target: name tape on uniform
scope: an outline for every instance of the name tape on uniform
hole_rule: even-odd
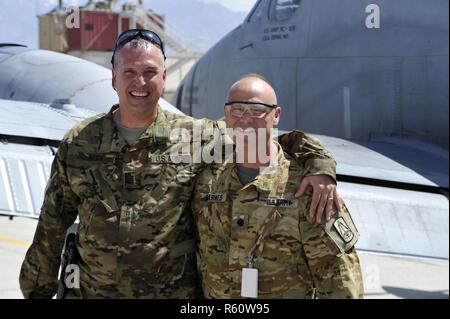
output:
[[[170,155],[153,155],[149,154],[149,158],[152,164],[153,163],[171,163],[172,161]]]
[[[211,202],[225,202],[226,200],[226,193],[207,193],[205,199],[206,197],[206,201]]]
[[[298,202],[297,200],[288,199],[280,198],[272,198],[260,197],[259,200],[261,202],[266,206],[271,207],[280,207],[293,208],[297,208]]]
[[[149,154],[149,158],[151,163],[160,164],[183,163],[190,164],[191,162],[191,156],[188,154],[171,155],[163,154],[153,155]]]

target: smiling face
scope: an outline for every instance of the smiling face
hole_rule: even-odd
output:
[[[113,85],[119,97],[120,115],[129,118],[137,119],[141,122],[147,119],[151,121],[155,117],[156,107],[165,87],[166,74],[161,57],[161,50],[149,42],[139,42],[133,40],[122,47],[116,57],[117,62],[113,70]]]
[[[228,102],[237,101],[258,102],[273,105],[277,105],[277,98],[274,90],[268,83],[259,78],[253,77],[248,77],[236,82],[231,88],[228,94]],[[265,142],[271,139],[271,129],[278,124],[280,118],[281,110],[280,106],[274,109],[267,108],[267,113],[260,118],[255,118],[247,115],[249,113],[244,113],[242,117],[233,116],[225,106],[225,118],[228,128],[232,128],[236,130],[248,131],[261,129],[265,129],[266,133],[266,140]]]

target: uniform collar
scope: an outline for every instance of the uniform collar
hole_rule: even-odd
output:
[[[102,142],[100,150],[100,153],[119,152],[124,148],[129,147],[126,142],[120,134],[113,120],[113,113],[120,107],[116,103],[106,115],[103,123]],[[167,125],[167,116],[158,104],[157,109],[157,117],[149,126],[135,144],[142,143],[142,141],[147,140],[150,142],[162,142],[168,140],[170,135]]]
[[[270,197],[277,198],[284,194],[289,175],[289,168],[290,162],[285,158],[284,153],[280,145],[275,141],[278,151],[276,157],[273,163],[268,167],[264,168],[256,178],[249,184],[244,187],[244,189],[253,186],[259,191],[257,192],[266,194]]]
[[[278,198],[284,194],[289,177],[289,172],[290,162],[287,160],[281,147],[277,142],[275,142],[278,150],[275,161],[272,165],[263,169],[254,181],[244,186],[240,183],[237,173],[237,169],[235,161],[236,156],[227,159],[222,167],[222,171],[221,175],[233,185],[227,185],[226,187],[233,190],[238,189],[241,191],[253,187],[260,193],[272,198]],[[218,182],[221,183],[220,179]]]
[[[102,140],[100,148],[100,153],[116,152],[120,152],[123,148],[127,146],[127,144],[124,139],[120,136],[119,132],[113,121],[113,114],[119,107],[118,103],[111,108],[111,109],[106,115],[103,122],[102,133]]]
[[[153,142],[164,142],[168,141],[170,137],[170,133],[168,125],[168,120],[166,115],[164,111],[158,104],[157,106],[157,115],[155,119],[139,139],[140,140],[149,139]]]

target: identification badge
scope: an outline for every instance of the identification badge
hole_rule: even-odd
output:
[[[254,268],[243,268],[242,271],[241,293],[241,296],[247,298],[257,298],[258,296],[258,269]]]

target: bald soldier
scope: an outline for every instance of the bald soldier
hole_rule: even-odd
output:
[[[351,217],[343,202],[341,211],[334,210],[334,214],[328,222],[317,224],[309,217],[308,211],[311,204],[311,193],[296,200],[294,195],[306,168],[284,151],[271,137],[272,128],[278,124],[281,114],[273,88],[262,77],[251,75],[243,78],[231,87],[224,110],[227,127],[234,130],[235,153],[225,163],[209,166],[199,176],[195,187],[193,209],[200,241],[199,251],[203,289],[206,298],[363,298],[362,278],[359,260],[354,247],[359,235]],[[260,129],[264,134],[256,135],[256,147],[250,145],[250,137],[237,141],[238,135]],[[270,154],[266,159],[260,154]]]
[[[179,161],[171,156],[179,149],[179,141],[172,138],[172,133],[181,127],[191,134],[195,125],[203,129],[218,126],[215,121],[197,120],[165,111],[157,104],[164,90],[166,77],[164,46],[158,35],[152,31],[132,29],[122,33],[118,38],[112,61],[113,86],[119,96],[119,104],[113,106],[109,112],[85,120],[68,132],[62,141],[54,160],[33,242],[26,255],[20,274],[20,286],[25,298],[50,298],[55,295],[58,282],[57,277],[66,229],[79,217],[79,229],[76,239],[76,247],[79,254],[79,286],[67,292],[65,298],[194,298],[199,296],[193,217],[189,208],[195,178],[204,165],[187,161]],[[307,159],[309,181],[302,184],[318,189],[317,212],[329,209],[324,201],[335,192],[335,162],[322,147],[305,136],[286,137],[286,144],[293,146],[292,151]]]

